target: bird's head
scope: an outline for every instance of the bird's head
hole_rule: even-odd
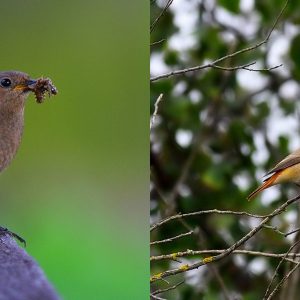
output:
[[[0,72],[0,107],[8,106],[11,107],[20,107],[24,106],[26,98],[28,97],[29,93],[36,82],[36,80],[30,79],[29,75],[25,73],[17,71],[7,71],[3,72]]]

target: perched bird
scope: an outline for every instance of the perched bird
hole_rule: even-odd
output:
[[[28,89],[29,86],[35,83],[35,81],[30,79],[28,75],[20,72],[1,72],[0,75],[0,172],[4,170],[9,165],[16,153],[20,143],[23,129],[24,117],[24,107],[27,96],[28,97],[30,89]]]
[[[272,169],[266,174],[267,178],[265,179],[263,184],[251,193],[247,198],[249,200],[257,195],[261,191],[270,187],[281,183],[290,182],[300,185],[300,148],[286,157],[281,161]]]
[[[14,157],[20,144],[23,130],[24,118],[24,108],[26,100],[30,92],[34,92],[38,102],[42,102],[46,91],[49,95],[58,93],[55,87],[54,87],[49,79],[43,79],[33,80],[25,73],[17,71],[6,71],[4,72],[0,72],[0,172],[2,172],[10,163]]]
[[[24,118],[24,108],[26,100],[30,92],[34,92],[38,104],[42,102],[47,92],[50,95],[58,93],[56,89],[52,84],[50,80],[42,78],[35,80],[31,79],[27,74],[17,71],[7,71],[3,72],[0,72],[0,172],[2,172],[11,162],[15,155],[20,144],[23,130]],[[21,237],[5,228],[0,226],[0,233],[5,234],[9,234],[18,239],[25,244],[25,242]]]

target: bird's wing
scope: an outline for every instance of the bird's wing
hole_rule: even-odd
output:
[[[289,155],[284,159],[281,161],[272,169],[266,174],[264,175],[267,176],[271,174],[287,168],[299,163],[300,163],[300,150],[298,150],[293,153]]]

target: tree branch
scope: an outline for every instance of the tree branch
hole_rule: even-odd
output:
[[[294,266],[295,267],[291,269],[282,279],[276,286],[269,296],[268,296],[267,300],[271,300],[275,295],[278,291],[285,281],[287,281],[292,274],[300,267],[300,262],[299,262]]]
[[[150,46],[154,46],[159,44],[165,41],[165,39],[161,39],[161,40],[151,43]]]
[[[162,240],[150,242],[150,245],[154,245],[168,242],[171,242],[182,237],[183,237],[193,234],[193,231],[188,231],[190,232],[183,233],[173,237]]]
[[[163,97],[163,96],[162,92],[157,99],[154,105],[154,112],[150,121],[150,130],[151,130],[155,121],[158,111],[159,104],[161,101]]]
[[[206,254],[220,254],[227,250],[226,249],[222,249],[220,250],[189,250],[182,252],[177,252],[175,253],[156,256],[152,256],[150,257],[150,261],[171,260],[175,260],[180,257],[194,256]],[[281,254],[256,251],[244,250],[235,250],[231,252],[233,253],[231,254],[240,254],[256,256],[272,257],[277,258],[284,258],[284,260],[294,263],[298,263],[299,262],[288,258],[289,256],[294,257],[300,257],[300,253],[283,253]]]
[[[173,0],[168,0],[167,4],[166,5],[159,15],[154,21],[150,27],[150,33],[152,33],[155,27],[161,18],[165,13],[170,6],[172,4]]]
[[[267,299],[267,296],[271,287],[273,282],[274,282],[275,278],[278,274],[279,269],[283,262],[284,262],[285,258],[286,258],[292,253],[290,253],[297,244],[299,244],[300,241],[297,241],[291,246],[282,258],[278,264],[275,270],[271,280],[268,286],[264,296],[263,300]],[[297,256],[296,252],[295,254],[294,257]],[[272,294],[271,292],[270,296]],[[298,261],[297,264],[299,263]]]
[[[171,216],[155,224],[150,227],[150,232],[159,227],[173,220],[180,219],[188,217],[201,215],[206,214],[225,214],[232,215],[245,216],[262,219],[267,217],[270,215],[260,215],[252,214],[247,212],[243,212],[229,211],[231,210],[224,211],[216,209],[212,209],[212,210],[201,211],[189,213],[182,214],[180,213],[176,215]]]
[[[0,266],[1,264],[0,273],[0,299],[19,300],[59,300],[60,298],[52,286],[47,279],[43,271],[33,259],[26,253],[24,249],[20,248],[9,232],[2,231],[0,235]]]
[[[155,295],[159,294],[172,290],[176,289],[177,287],[184,283],[184,281],[182,281],[168,288],[164,289],[159,289],[155,291],[151,294],[152,296]]]
[[[263,219],[259,225],[254,228],[239,240],[220,254],[206,258],[198,262],[194,263],[190,265],[186,264],[179,267],[179,268],[162,272],[158,274],[154,275],[150,278],[150,282],[154,282],[163,278],[167,277],[181,273],[198,268],[201,266],[214,262],[218,261],[226,257],[252,237],[263,228],[263,226],[275,216],[282,213],[289,205],[299,200],[300,198],[300,194],[298,196],[288,200],[283,204],[273,211],[270,215]]]
[[[268,42],[271,35],[278,23],[278,22],[286,8],[289,1],[290,0],[286,0],[285,4],[284,5],[272,26],[269,32],[264,39],[256,44],[242,49],[229,54],[217,59],[211,63],[208,63],[203,65],[187,68],[185,69],[172,71],[167,73],[150,78],[150,82],[153,82],[161,79],[168,78],[172,76],[182,75],[189,72],[193,72],[209,68],[215,68],[216,65],[221,62],[230,58],[232,58],[243,53],[251,51],[256,49],[260,47]],[[238,67],[233,67],[231,71],[244,68],[244,66],[240,66]],[[277,68],[281,65],[270,68],[270,69]]]

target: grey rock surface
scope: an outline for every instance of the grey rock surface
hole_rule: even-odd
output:
[[[34,259],[30,257],[24,249],[20,247],[11,235],[7,233],[0,233],[0,300],[59,300],[60,298],[51,284],[47,279],[43,271],[35,261]]]

